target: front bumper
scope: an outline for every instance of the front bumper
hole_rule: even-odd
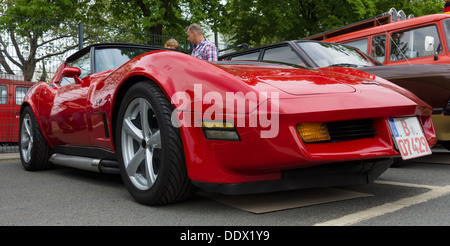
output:
[[[250,194],[272,192],[288,190],[311,188],[365,184],[373,182],[392,165],[394,159],[381,159],[379,160],[361,161],[342,163],[329,164],[312,167],[297,169],[283,171],[280,179],[274,180],[250,182],[238,183],[210,183],[197,181],[193,181],[194,185],[209,192],[220,193],[230,195]]]
[[[295,170],[318,167],[316,170],[327,173],[327,169],[335,169],[337,174],[333,180],[341,180],[333,183],[347,184],[361,183],[361,176],[367,183],[367,176],[374,177],[379,175],[368,174],[373,171],[363,171],[364,175],[357,174],[355,179],[345,175],[337,178],[340,169],[345,170],[349,163],[386,159],[400,156],[393,143],[387,120],[392,117],[418,116],[424,126],[427,140],[431,142],[435,141],[434,129],[429,116],[423,114],[424,108],[409,100],[390,102],[378,102],[379,98],[372,99],[363,93],[355,93],[344,96],[338,95],[316,96],[292,99],[281,99],[279,103],[278,128],[278,134],[273,138],[261,138],[261,132],[269,129],[259,126],[254,127],[242,126],[236,126],[240,141],[229,141],[207,140],[201,127],[181,127],[186,163],[189,177],[196,185],[214,190],[236,190],[232,188],[213,188],[240,186],[258,187],[264,181],[270,181],[274,186],[287,187],[293,183],[293,187],[307,187],[309,182],[316,186],[320,183],[327,183],[326,178],[321,179],[316,176],[309,177],[303,176],[287,179],[296,181],[285,181],[288,170]],[[301,139],[296,129],[296,124],[308,122],[325,122],[350,121],[358,119],[372,119],[374,130],[378,133],[373,137],[346,141],[305,144]],[[243,119],[246,123],[256,112],[248,114],[234,115],[233,122],[239,122]],[[201,119],[202,114],[195,112],[193,118]],[[383,171],[391,164],[383,164],[384,168],[374,168]],[[423,124],[423,120],[430,123]]]

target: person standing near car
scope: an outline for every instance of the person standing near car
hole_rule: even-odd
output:
[[[200,26],[200,25],[194,23],[187,27],[186,29],[188,37],[188,41],[193,45],[194,45],[194,48],[191,54],[192,56],[208,61],[212,62],[218,60],[218,50],[216,46],[205,38],[203,35],[203,30]]]
[[[165,43],[164,47],[167,48],[172,49],[179,50],[179,43],[175,40],[177,39],[172,38],[170,39]]]

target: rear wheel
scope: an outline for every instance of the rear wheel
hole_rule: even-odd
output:
[[[172,106],[163,92],[156,84],[149,81],[135,84],[127,91],[122,101],[118,117],[116,134],[117,138],[117,150],[119,158],[122,178],[128,190],[134,199],[140,203],[148,205],[162,205],[177,202],[188,199],[193,195],[194,189],[187,174],[182,143],[179,130],[172,125],[171,120]]]
[[[51,168],[53,166],[48,160],[50,151],[48,146],[39,128],[39,126],[32,110],[30,107],[26,107],[23,111],[21,115],[20,121],[19,144],[21,161],[24,168],[29,171],[42,170]]]

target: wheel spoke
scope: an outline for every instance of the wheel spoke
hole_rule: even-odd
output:
[[[147,101],[143,99],[140,99],[139,103],[140,111],[140,117],[143,135],[145,139],[146,138],[150,136],[150,129],[148,119],[148,112],[149,106]]]
[[[157,130],[156,132],[151,135],[149,141],[148,140],[148,145],[152,147],[152,148],[156,148],[161,149],[161,139],[160,130]]]
[[[31,152],[33,144],[32,142],[29,142],[27,149],[27,159],[30,159],[31,157]]]
[[[30,144],[29,138],[28,137],[25,139],[24,135],[21,140],[21,149],[23,149],[28,148],[28,147]]]
[[[145,149],[143,148],[139,148],[139,149],[134,155],[128,163],[125,163],[128,176],[131,177],[135,176],[135,174],[136,174],[140,164],[141,164],[142,160],[144,160],[145,156]]]
[[[146,149],[145,168],[146,175],[145,175],[147,180],[148,188],[156,181],[157,174],[153,171],[155,170],[154,167],[153,156],[152,152],[148,149]]]
[[[140,142],[144,137],[142,131],[135,126],[128,117],[127,119],[124,120],[123,130],[131,137],[137,141]]]
[[[23,123],[25,127],[25,131],[27,135],[31,137],[32,135],[30,127],[30,120],[28,119],[24,119],[24,122]]]
[[[31,120],[29,115],[25,115],[22,122],[21,133],[20,146],[22,155],[25,162],[26,162],[30,161],[31,157],[31,153],[33,145],[33,140],[32,129]]]

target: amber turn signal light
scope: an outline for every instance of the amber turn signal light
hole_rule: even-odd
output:
[[[296,128],[302,140],[307,143],[320,142],[329,141],[330,137],[328,129],[326,123],[304,123],[297,125]]]

